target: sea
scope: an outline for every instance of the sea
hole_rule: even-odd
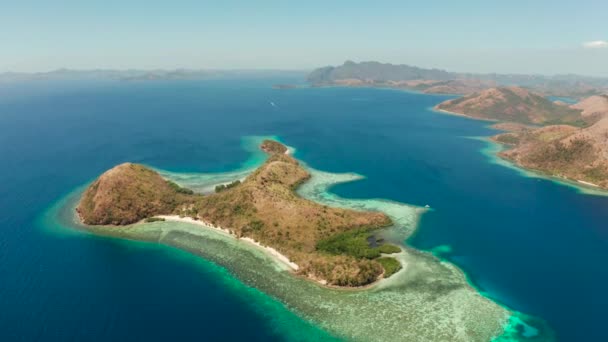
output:
[[[498,148],[485,138],[497,133],[485,122],[434,112],[431,107],[454,96],[430,95],[387,89],[355,88],[314,88],[274,89],[273,84],[302,83],[301,78],[275,76],[266,78],[198,80],[119,81],[109,80],[36,80],[0,84],[0,308],[0,341],[282,341],[286,340],[317,341],[340,339],[277,298],[243,281],[231,269],[182,250],[162,245],[55,230],[48,214],[73,193],[116,164],[130,161],[177,173],[219,173],[239,169],[252,155],[243,145],[244,136],[274,136],[296,149],[295,156],[313,169],[334,173],[356,173],[363,178],[331,187],[330,192],[342,198],[387,200],[429,209],[421,215],[415,233],[402,243],[412,248],[425,251],[462,269],[473,288],[500,305],[546,322],[558,341],[608,341],[607,316],[608,290],[608,197],[599,192],[584,191],[569,183],[520,170],[497,159],[492,152]]]

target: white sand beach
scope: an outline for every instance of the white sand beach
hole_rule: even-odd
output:
[[[250,238],[246,237],[237,238],[236,236],[232,234],[230,230],[222,227],[217,226],[202,220],[195,220],[190,217],[182,217],[175,215],[160,215],[155,217],[164,219],[167,221],[183,222],[193,224],[208,229],[212,229],[223,233],[245,242],[263,250],[266,254],[270,256],[279,263],[284,265],[295,272],[299,269],[298,265],[290,261],[289,258],[282,254],[272,247],[264,246]]]

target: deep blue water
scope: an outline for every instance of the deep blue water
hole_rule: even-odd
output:
[[[547,320],[562,341],[608,341],[605,310],[608,305],[608,197],[587,196],[548,180],[522,177],[514,170],[490,163],[480,151],[485,142],[467,138],[494,133],[481,122],[434,113],[427,109],[447,97],[386,90],[337,88],[276,90],[269,86],[294,80],[222,80],[133,83],[109,82],[33,82],[0,86],[0,218],[0,341],[136,340],[282,340],[270,317],[232,286],[226,286],[226,271],[163,248],[100,238],[67,238],[46,232],[40,225],[41,215],[60,198],[116,164],[129,160],[175,171],[221,171],[235,168],[249,156],[239,145],[242,135],[277,135],[288,144],[297,148],[297,156],[316,169],[337,172],[355,172],[368,176],[365,180],[336,186],[333,191],[345,197],[382,198],[419,205],[429,204],[434,210],[423,215],[418,232],[408,243],[423,249],[449,244],[453,252],[444,256],[465,270],[474,284],[501,303]]]

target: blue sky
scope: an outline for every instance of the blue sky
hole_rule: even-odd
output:
[[[164,1],[130,1],[0,0],[0,71],[42,71],[64,67],[81,69],[96,68],[217,68],[222,69],[243,68],[308,69],[323,65],[340,64],[345,60],[371,60],[473,72],[572,73],[608,76],[608,43],[602,44],[608,40],[608,0],[553,1],[537,0],[486,1],[470,0],[448,1],[344,1],[340,0],[276,1],[192,1],[186,0]]]

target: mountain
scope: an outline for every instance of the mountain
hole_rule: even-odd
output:
[[[583,116],[593,120],[591,125],[581,128],[564,125],[555,125],[534,129],[528,129],[501,134],[494,137],[495,141],[511,146],[508,150],[501,152],[500,156],[516,163],[521,166],[577,181],[591,183],[603,188],[608,188],[608,95],[590,97],[572,106],[581,111]]]
[[[342,66],[336,67],[329,66],[317,69],[311,72],[308,78],[309,83],[320,84],[331,83],[337,80],[353,79],[364,80],[369,80],[379,82],[395,81],[418,80],[424,79],[429,80],[448,80],[453,78],[452,74],[444,70],[432,69],[426,69],[405,65],[395,65],[386,63],[372,62],[365,62],[357,63],[350,61],[346,61]]]
[[[538,94],[519,87],[500,87],[488,89],[459,98],[445,101],[435,107],[439,110],[459,114],[478,119],[539,125],[544,125],[554,123],[567,123],[579,125],[585,124],[581,115],[581,110],[572,108],[555,103]]]
[[[366,62],[356,63],[348,60],[342,66],[328,66],[316,69],[309,74],[307,79],[309,83],[315,86],[329,86],[334,85],[353,86],[392,87],[431,93],[467,94],[489,88],[498,87],[516,86],[529,88],[545,95],[559,96],[582,97],[599,94],[608,90],[608,78],[598,78],[575,75],[557,75],[553,76],[514,74],[483,74],[450,72],[438,69],[427,69],[406,65],[398,65],[375,62]]]

